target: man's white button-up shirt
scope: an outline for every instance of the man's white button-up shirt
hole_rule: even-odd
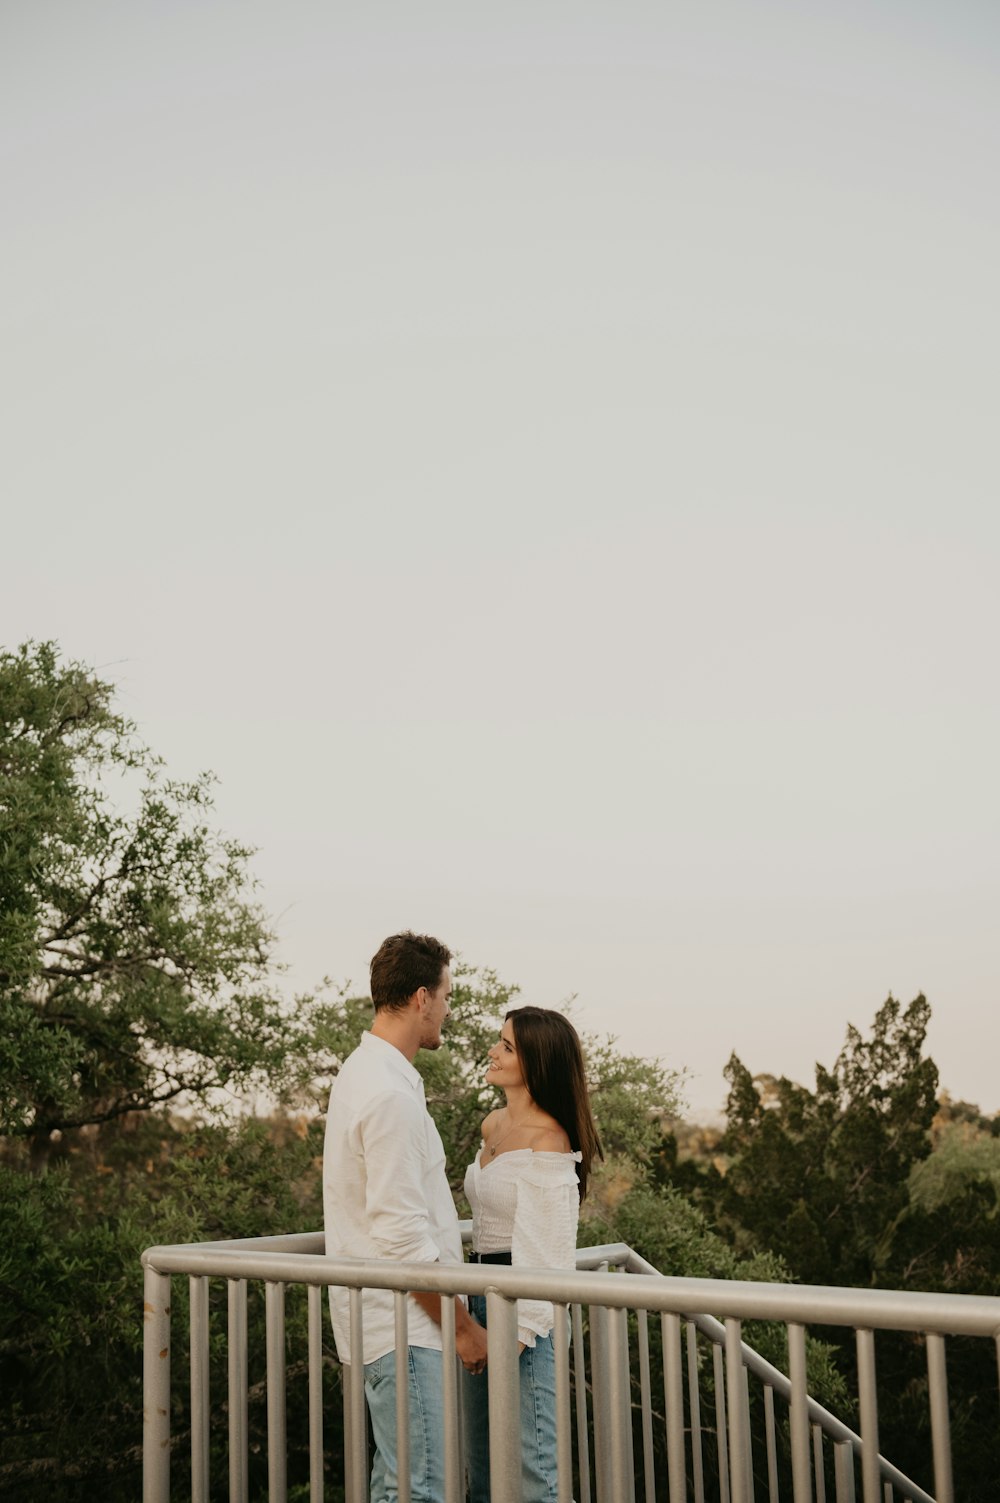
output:
[[[426,1107],[422,1078],[399,1049],[368,1032],[334,1079],[327,1116],[324,1155],[324,1213],[327,1256],[462,1263],[462,1246],[457,1214],[446,1176],[443,1144]],[[363,1291],[364,1363],[372,1362],[395,1347],[394,1300],[390,1290]],[[330,1286],[330,1301],[335,1340],[341,1361],[350,1362],[349,1290]],[[412,1298],[407,1301],[409,1345],[441,1349],[441,1329]]]

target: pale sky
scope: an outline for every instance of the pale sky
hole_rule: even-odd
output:
[[[814,1061],[832,1064],[850,1021],[865,1029],[887,994],[931,1000],[930,1050],[951,1093],[998,1110],[1000,814],[998,391],[1000,224],[1000,8],[973,0],[800,4],[744,0],[446,5],[6,0],[0,15],[0,77],[3,645],[49,636],[120,684],[122,704],[177,776],[218,773],[220,824],[260,848],[255,867],[297,989],[329,976],[367,990],[367,960],[387,932],[425,928],[547,1006],[578,996],[577,1021],[689,1072],[692,1109],[718,1110],[727,1056],[811,1084]]]

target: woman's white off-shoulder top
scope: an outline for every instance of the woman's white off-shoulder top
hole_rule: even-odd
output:
[[[579,1186],[576,1169],[582,1153],[533,1152],[530,1148],[504,1152],[481,1167],[482,1148],[466,1172],[464,1187],[473,1215],[473,1249],[478,1253],[511,1252],[513,1265],[549,1269],[574,1269],[579,1211]],[[519,1340],[529,1347],[551,1331],[554,1317],[551,1303],[532,1300],[517,1301]]]

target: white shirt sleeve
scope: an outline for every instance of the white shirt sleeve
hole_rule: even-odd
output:
[[[392,1090],[370,1101],[354,1123],[352,1147],[363,1160],[366,1178],[365,1199],[371,1237],[377,1248],[377,1255],[398,1261],[437,1261],[440,1253],[432,1235],[426,1188],[427,1127],[425,1107],[416,1095]]]
[[[516,1183],[517,1199],[511,1247],[513,1265],[547,1269],[574,1269],[579,1207],[579,1186],[575,1168],[576,1154],[533,1154]],[[518,1300],[518,1338],[527,1347],[534,1347],[536,1338],[548,1336],[555,1319],[551,1303],[537,1300]]]

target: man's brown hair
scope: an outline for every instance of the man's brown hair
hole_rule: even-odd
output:
[[[395,1010],[403,1007],[411,996],[422,986],[433,992],[439,986],[443,970],[451,961],[451,951],[434,937],[406,931],[385,939],[372,959],[370,968],[371,994],[375,1010]]]

